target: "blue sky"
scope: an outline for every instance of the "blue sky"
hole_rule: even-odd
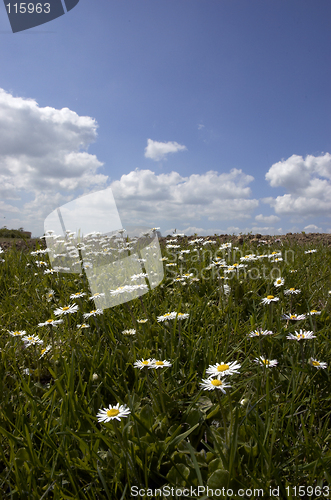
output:
[[[245,232],[276,234],[291,232],[331,232],[331,57],[330,0],[122,0],[93,2],[80,0],[79,4],[64,16],[32,29],[12,34],[4,5],[0,7],[0,195],[0,226],[23,228],[42,236],[44,218],[56,208],[81,195],[111,187],[123,224],[138,223],[152,227],[159,226],[163,235],[176,231],[202,235]]]

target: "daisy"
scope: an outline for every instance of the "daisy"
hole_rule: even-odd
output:
[[[98,310],[93,310],[89,313],[87,313],[83,314],[84,319],[87,319],[92,316],[95,317],[97,315],[103,314],[103,311],[100,309],[96,309]]]
[[[104,293],[100,293],[96,292],[96,293],[92,295],[89,299],[89,300],[93,300],[97,298],[104,297],[105,295]]]
[[[147,319],[140,319],[142,320],[137,320],[137,323],[143,324],[147,322],[149,320]]]
[[[45,274],[55,274],[53,273],[58,272],[57,270],[53,269],[47,269],[49,270],[45,270],[44,273]]]
[[[9,331],[9,334],[12,336],[22,336],[26,335],[26,331]]]
[[[142,359],[143,360],[139,360],[134,363],[134,367],[136,368],[140,368],[141,369],[145,367],[149,367],[148,368],[152,366],[152,362],[151,359],[146,360]]]
[[[113,296],[127,292],[132,292],[134,290],[133,286],[127,285],[119,287],[118,288],[114,290],[110,290],[111,295]]]
[[[301,320],[306,319],[306,315],[302,314],[301,315],[293,314],[289,315],[287,314],[283,314],[281,318],[287,320],[292,320],[297,321]]]
[[[261,356],[261,357],[254,359],[254,361],[258,363],[262,366],[265,366],[266,368],[270,367],[273,367],[277,365],[278,363],[278,361],[276,360],[269,360]]]
[[[157,319],[158,322],[161,322],[173,319],[175,319],[177,314],[176,312],[169,312],[162,316],[158,316]]]
[[[203,379],[200,385],[203,390],[207,390],[211,391],[217,389],[221,390],[225,395],[226,393],[225,388],[231,387],[230,385],[226,384],[223,382],[218,378],[214,379]]]
[[[126,417],[131,413],[129,409],[128,409],[125,404],[120,406],[118,402],[116,406],[109,405],[109,408],[100,409],[98,414],[96,415],[98,419],[98,422],[108,422],[114,419],[120,421],[121,418]]]
[[[148,368],[156,368],[154,369],[169,367],[173,365],[168,361],[165,360],[163,361],[152,359]]]
[[[78,330],[79,328],[83,329],[88,328],[91,326],[89,325],[84,323],[82,324],[77,325]]]
[[[59,308],[54,311],[54,314],[57,315],[64,315],[77,312],[78,308],[78,305],[74,304],[73,305],[62,307]]]
[[[43,358],[51,349],[53,347],[50,345],[45,348],[41,350],[41,355],[39,359]]]
[[[39,323],[38,325],[39,327],[46,326],[57,326],[57,324],[63,323],[63,320],[61,319],[57,320],[51,319],[48,320],[47,319],[45,323]]]
[[[321,312],[316,310],[312,310],[307,314],[312,315],[320,315],[321,313]]]
[[[134,329],[130,329],[122,331],[122,334],[127,335],[134,335],[136,334],[136,330]]]
[[[316,338],[316,336],[312,334],[315,332],[311,331],[304,331],[301,329],[300,328],[300,332],[295,331],[295,334],[290,334],[285,338],[299,341],[302,340],[311,339]]]
[[[30,336],[24,336],[23,338],[24,344],[25,342],[26,347],[28,347],[32,345],[41,344],[43,344],[43,342],[37,335],[34,335]]]
[[[132,281],[137,279],[144,278],[148,277],[148,274],[146,273],[139,273],[141,274],[136,274],[132,276],[131,275],[131,279]]]
[[[270,304],[271,302],[275,302],[279,300],[279,298],[277,297],[272,296],[274,295],[268,295],[266,298],[262,299],[261,303],[265,305],[266,304]]]
[[[265,330],[264,332],[262,329],[258,329],[254,331],[252,331],[249,335],[248,333],[248,337],[254,337],[266,335],[270,335],[274,333],[271,331]]]
[[[281,277],[277,279],[276,279],[274,283],[273,283],[275,287],[279,287],[283,285],[284,285],[285,280],[283,279],[285,278],[281,278]]]
[[[311,249],[313,250],[309,250],[305,251],[305,254],[311,254],[317,252],[317,250],[315,249]]]
[[[241,373],[237,370],[242,366],[237,362],[236,361],[228,364],[222,362],[218,364],[212,365],[210,365],[206,371],[206,374],[208,374],[210,378],[215,376],[219,376],[222,377],[226,375],[231,375],[235,373]]]
[[[177,320],[181,320],[186,319],[189,317],[189,314],[183,313],[177,313]]]
[[[47,297],[47,301],[49,302],[53,299],[55,294],[54,290],[50,289],[51,290],[48,290],[46,297]]]
[[[86,295],[86,293],[81,291],[82,292],[77,292],[73,294],[70,295],[70,299],[73,299],[80,298]]]
[[[301,293],[301,290],[293,288],[291,288],[289,289],[284,291],[284,295],[295,295]]]
[[[319,369],[326,369],[327,367],[327,363],[318,361],[316,359],[312,358],[310,358],[309,363],[310,364],[316,368]]]

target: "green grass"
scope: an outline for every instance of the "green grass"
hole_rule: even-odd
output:
[[[330,309],[331,295],[331,254],[327,247],[318,244],[316,253],[307,256],[305,247],[284,245],[280,251],[294,250],[285,260],[276,263],[267,258],[251,262],[226,282],[230,287],[229,295],[222,293],[224,270],[207,269],[220,244],[193,253],[194,245],[182,246],[192,250],[180,261],[176,249],[163,249],[162,254],[177,266],[165,267],[165,277],[161,285],[139,299],[105,310],[103,315],[88,319],[89,329],[76,329],[84,321],[82,314],[91,310],[90,294],[85,277],[72,274],[46,275],[35,264],[38,257],[13,249],[1,254],[0,273],[1,356],[0,373],[0,489],[2,499],[131,499],[131,487],[145,489],[153,490],[167,486],[224,488],[235,492],[227,498],[244,498],[237,495],[238,489],[264,489],[264,498],[269,498],[269,489],[279,488],[279,498],[295,498],[293,487],[304,486],[305,498],[318,498],[318,487],[327,487],[331,479]],[[240,373],[225,377],[231,388],[225,391],[201,391],[200,384],[209,365],[235,361],[241,364]],[[99,409],[118,404],[127,405],[131,412],[127,418],[100,424],[96,416]],[[79,305],[79,312],[63,317],[64,322],[55,328],[37,327],[39,323],[55,317],[53,310],[74,303]],[[133,368],[134,361],[151,358],[170,361],[173,366],[163,369]],[[8,332],[19,330],[38,335],[45,344],[25,348],[21,337],[13,337]],[[322,313],[298,322],[281,320],[281,314],[290,312],[300,314],[316,309]],[[189,313],[189,319],[157,323],[157,317],[171,311]],[[298,342],[285,337],[300,329],[314,331],[317,338]],[[262,368],[253,360],[261,355],[279,362],[274,368]],[[248,247],[243,245],[241,253],[269,253],[280,248]],[[256,328],[271,329],[274,335],[252,338],[247,335]],[[174,276],[191,272],[200,281],[173,282]],[[224,251],[227,264],[239,263],[240,255]],[[311,357],[328,364],[327,369],[317,369],[308,363]],[[271,307],[260,303],[268,294],[280,297]],[[284,287],[275,288],[276,268],[285,280]],[[68,296],[83,289],[88,295],[73,302]],[[299,288],[301,293],[290,298],[282,292],[291,287]],[[41,348],[52,345],[51,351],[40,360]],[[145,318],[147,311],[148,323],[134,325],[133,320]],[[122,330],[136,328],[136,335],[123,335]],[[55,291],[53,300],[46,300],[49,288]],[[307,486],[317,489],[309,496]]]

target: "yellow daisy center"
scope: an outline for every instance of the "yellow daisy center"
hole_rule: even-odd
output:
[[[211,380],[211,383],[212,385],[217,387],[218,386],[222,385],[222,381],[221,380],[213,379],[215,380]]]
[[[16,331],[12,334],[15,335],[20,335],[20,332],[18,331]]]
[[[46,348],[41,350],[41,354],[44,354],[46,352]]]
[[[268,294],[267,299],[272,300],[270,299],[274,299],[274,296],[273,295],[269,295]]]
[[[229,369],[229,365],[225,364],[222,364],[217,366],[217,370],[218,372],[222,372],[227,370]]]
[[[71,308],[68,306],[64,307],[63,306],[62,310],[65,311],[69,310]]]
[[[118,415],[120,413],[118,409],[110,409],[108,410],[107,411],[107,417],[114,417]]]
[[[33,337],[29,336],[31,337],[27,337],[27,340],[31,341],[34,340]]]
[[[95,313],[96,311],[97,310],[92,310],[91,313]]]
[[[311,313],[317,313],[317,310],[312,310]]]
[[[150,363],[146,360],[145,360],[143,361],[142,362],[143,365],[147,365]]]
[[[166,317],[171,316],[171,313],[166,313],[164,316]]]
[[[53,319],[48,319],[50,320],[46,320],[46,323],[50,323],[53,322]]]
[[[291,315],[290,317],[291,319],[295,319],[296,317],[296,315]]]
[[[262,360],[262,361],[265,365],[269,365],[270,364],[269,360]]]
[[[299,334],[297,335],[298,339],[300,339],[304,338],[304,335],[303,334]]]
[[[283,280],[279,279],[278,278],[277,283],[281,283],[282,281]]]
[[[294,288],[290,288],[290,291],[294,291],[296,289]]]
[[[320,366],[320,363],[318,361],[314,361],[312,362],[313,366]]]
[[[163,361],[156,361],[155,365],[160,366],[164,365]]]

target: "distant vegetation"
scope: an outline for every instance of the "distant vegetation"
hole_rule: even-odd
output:
[[[31,238],[31,233],[26,231],[25,232],[23,228],[15,229],[9,229],[5,227],[4,227],[0,229],[0,237],[5,238]]]

